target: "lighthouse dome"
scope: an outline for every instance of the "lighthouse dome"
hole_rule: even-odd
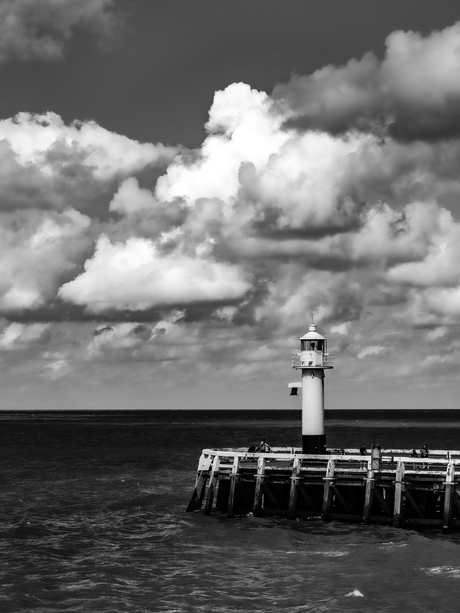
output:
[[[316,330],[317,329],[316,324],[311,324],[309,327],[309,331],[304,336],[300,337],[299,341],[300,340],[325,340],[325,337],[318,333]]]

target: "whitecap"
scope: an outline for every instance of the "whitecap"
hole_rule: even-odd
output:
[[[355,588],[353,591],[347,594],[346,593],[346,597],[364,597],[364,595],[362,592]]]
[[[349,552],[340,551],[336,551],[332,550],[333,551],[320,551],[314,552],[314,555],[322,555],[328,557],[341,557],[349,555]]]
[[[385,542],[387,543],[382,543],[378,548],[386,551],[391,551],[397,548],[399,548],[407,546],[407,543],[406,543],[405,543]]]
[[[423,569],[427,574],[431,575],[449,577],[457,579],[460,579],[460,567],[446,566],[439,566],[435,567],[427,568]]]

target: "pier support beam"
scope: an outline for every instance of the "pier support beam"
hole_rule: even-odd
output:
[[[260,515],[262,504],[263,484],[265,472],[265,457],[259,457],[257,470],[255,490],[254,498],[253,515],[256,516]]]
[[[404,463],[398,462],[396,471],[395,482],[394,510],[393,515],[393,523],[394,527],[400,527],[402,516],[402,503],[404,483],[404,478],[405,468]]]
[[[296,457],[293,462],[293,465],[291,477],[290,491],[288,513],[288,517],[291,519],[295,518],[296,513],[297,503],[299,484],[299,478],[301,466],[299,458]]]
[[[455,470],[452,460],[447,466],[446,472],[445,491],[444,501],[443,516],[443,522],[442,531],[445,533],[449,531],[450,527],[452,511],[452,498],[454,486]]]
[[[211,456],[205,456],[203,453],[200,458],[195,488],[188,506],[186,510],[188,512],[201,509],[202,503],[204,498],[206,485],[212,460]]]
[[[326,471],[326,475],[324,479],[324,488],[322,506],[321,515],[321,519],[326,522],[329,518],[332,495],[332,491],[334,478],[335,465],[335,461],[331,459],[328,462]]]
[[[234,513],[235,493],[239,475],[240,457],[235,456],[232,468],[232,472],[230,478],[230,488],[228,506],[227,513],[227,517],[233,517]]]
[[[371,456],[369,461],[368,470],[366,481],[363,515],[363,522],[369,525],[372,506],[375,481],[375,473],[378,473],[380,469],[380,464],[381,452],[380,448],[376,446],[372,446],[371,452]]]
[[[204,514],[211,515],[213,502],[218,484],[219,474],[220,459],[218,455],[215,457],[213,462],[207,496],[204,510]]]

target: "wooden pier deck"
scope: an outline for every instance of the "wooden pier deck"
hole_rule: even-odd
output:
[[[198,511],[203,509],[205,514],[225,514],[229,517],[244,514],[285,516],[292,519],[300,517],[317,517],[324,521],[335,520],[371,524],[375,523],[392,525],[396,527],[439,528],[446,532],[460,529],[460,451],[432,450],[428,458],[411,457],[410,451],[401,449],[381,449],[375,446],[368,455],[361,455],[357,449],[334,450],[325,455],[304,455],[299,448],[274,448],[271,453],[251,453],[241,449],[204,449],[199,461],[195,486],[187,511]]]

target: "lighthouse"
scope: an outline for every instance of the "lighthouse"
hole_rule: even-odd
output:
[[[300,353],[292,353],[292,368],[301,371],[302,382],[290,383],[291,395],[297,395],[297,389],[301,387],[302,403],[302,454],[326,454],[326,438],[324,430],[324,385],[325,369],[333,369],[333,355],[327,353],[327,339],[317,332],[317,326],[312,322],[307,333],[300,338]]]

